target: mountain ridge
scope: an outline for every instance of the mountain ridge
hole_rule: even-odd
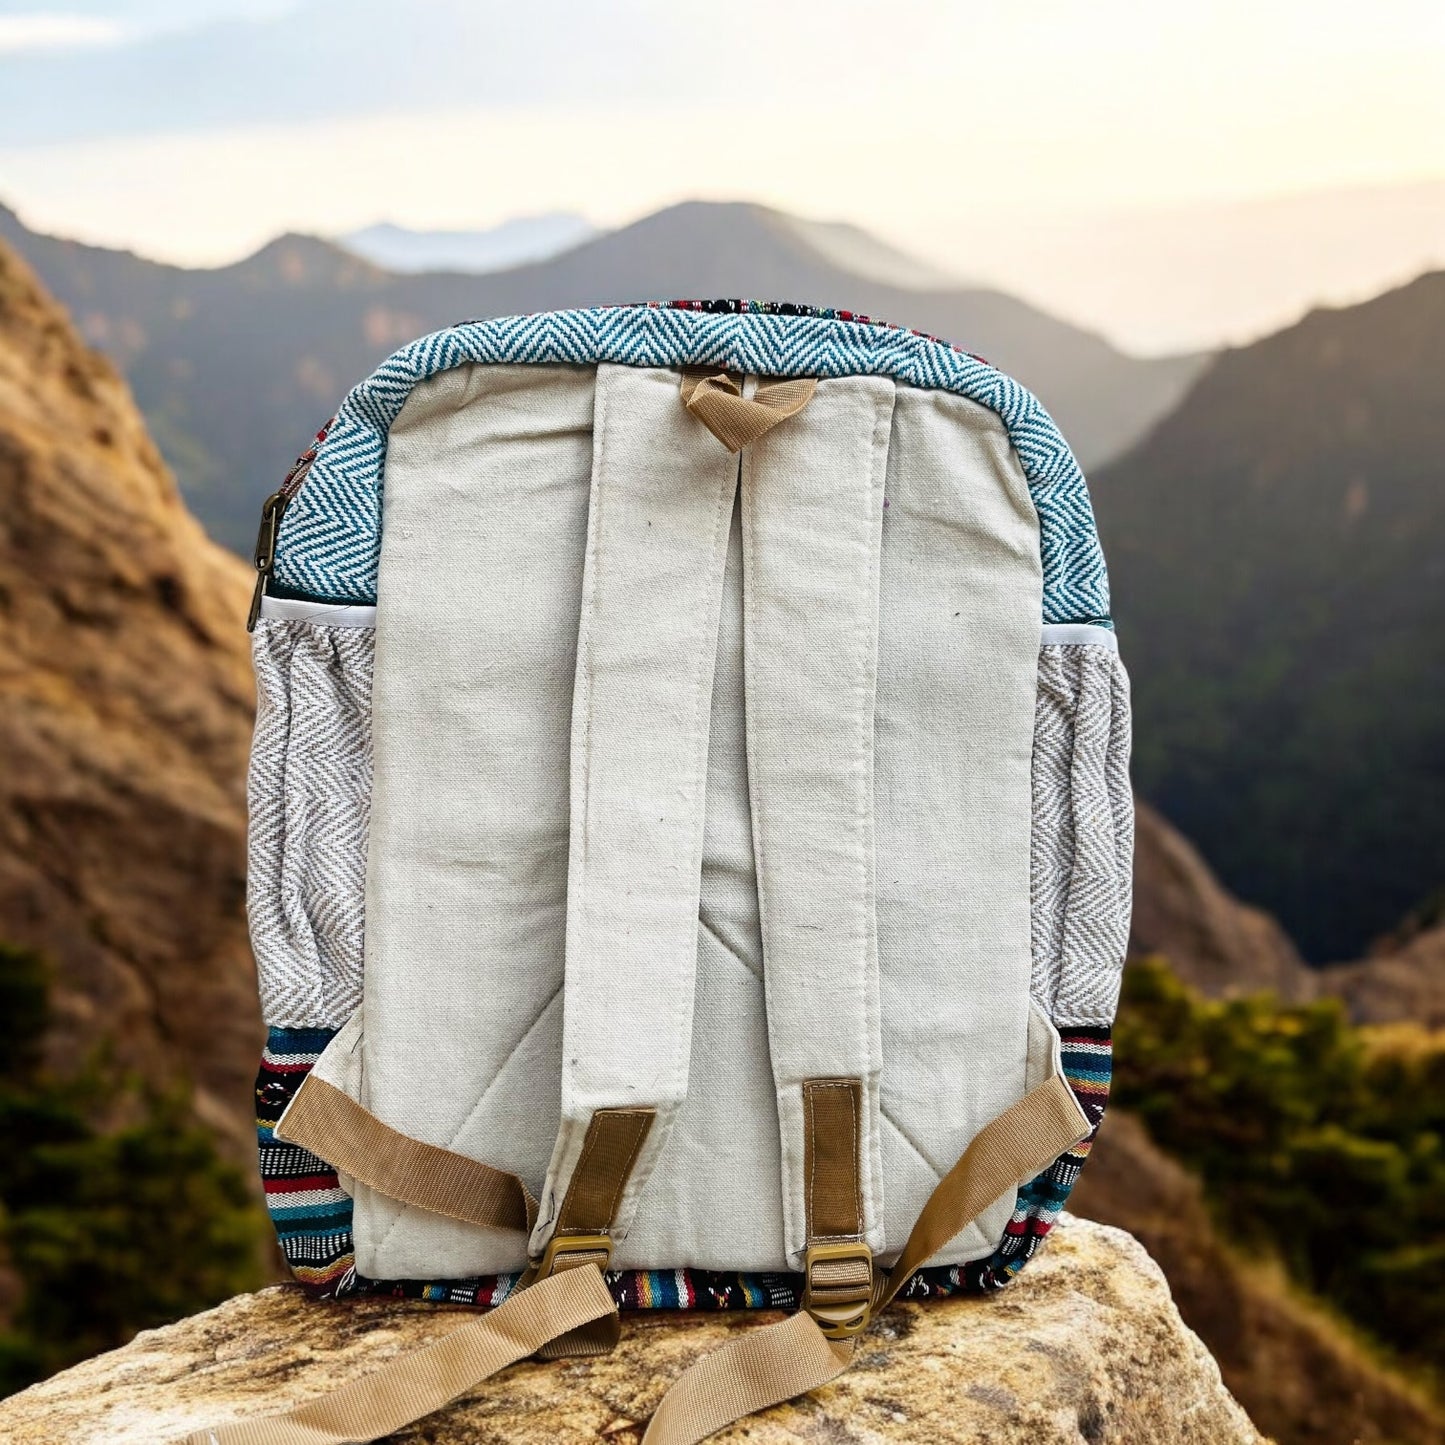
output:
[[[1445,272],[1432,272],[1359,306],[1317,309],[1294,327],[1215,358],[1175,411],[1091,480],[1119,629],[1135,682],[1137,787],[1201,849],[1225,885],[1273,913],[1312,962],[1356,957],[1445,878],[1445,649],[1445,495],[1438,459],[1445,454]]]
[[[678,296],[743,296],[846,307],[965,344],[1031,387],[1055,416],[1086,466],[1125,447],[1176,402],[1203,362],[1198,356],[1151,360],[1128,357],[1102,339],[995,290],[960,285],[946,290],[905,288],[845,270],[807,241],[808,224],[759,206],[692,202],[675,206],[547,260],[480,275],[387,273],[319,237],[281,236],[243,260],[212,270],[187,270],[28,231],[13,212],[0,209],[0,234],[26,256],[58,299],[71,309],[85,338],[120,364],[193,509],[214,536],[240,552],[250,547],[260,500],[343,395],[400,344],[465,318]]]

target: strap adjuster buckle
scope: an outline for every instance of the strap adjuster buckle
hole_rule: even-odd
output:
[[[802,1306],[829,1339],[846,1339],[860,1334],[870,1323],[874,1288],[873,1260],[870,1248],[859,1240],[838,1243],[810,1245],[805,1251],[805,1285]]]
[[[535,1279],[547,1278],[564,1270],[594,1264],[604,1272],[610,1262],[613,1246],[610,1236],[604,1233],[577,1234],[554,1235],[548,1242],[540,1259],[535,1267]]]

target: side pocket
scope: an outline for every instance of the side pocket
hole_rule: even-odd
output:
[[[364,891],[372,772],[370,711],[375,629],[262,616],[252,637],[259,705],[248,780],[249,824],[247,907],[265,1022],[271,1027],[335,1029],[345,1022],[360,1004],[364,931]]]
[[[1117,1007],[1131,914],[1134,813],[1129,777],[1130,717],[1128,678],[1111,638],[1109,643],[1045,644],[1040,652],[1033,763],[1033,817],[1031,870],[1033,995],[1058,1029],[1110,1027]]]
[[[1051,1231],[1088,1156],[1105,1111],[1112,1073],[1112,1024],[1118,1001],[1131,914],[1134,813],[1128,770],[1130,743],[1129,687],[1112,632],[1093,626],[1046,628],[1040,653],[1032,770],[1032,993],[1037,1014],[1032,1032],[1050,1035],[1048,1064],[1061,1069],[1090,1127],[1090,1135],[1019,1190],[1012,1215],[995,1253],[967,1267],[963,1281],[973,1290],[1005,1287],[1031,1259]],[[1029,1082],[1042,1078],[1043,1064],[1036,1059]]]

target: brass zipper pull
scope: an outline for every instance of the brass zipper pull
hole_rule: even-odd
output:
[[[259,617],[267,582],[274,568],[280,522],[290,498],[283,487],[267,497],[263,505],[260,525],[253,557],[253,562],[257,575],[247,622],[247,632],[253,632]]]

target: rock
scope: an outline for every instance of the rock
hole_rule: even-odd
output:
[[[1362,1024],[1412,1023],[1428,1029],[1445,1028],[1445,925],[1431,921],[1402,928],[1397,935],[1385,939],[1363,960],[1313,968],[1307,965],[1274,917],[1235,898],[1219,881],[1195,847],[1150,806],[1138,800],[1134,905],[1130,943],[1131,956],[1162,955],[1182,979],[1210,998],[1270,990],[1287,1002],[1301,1003],[1329,995],[1341,999],[1353,1021]]]
[[[81,344],[69,321],[13,253],[0,242],[0,692],[0,940],[40,949],[55,966],[47,1062],[65,1073],[103,1046],[118,1065],[158,1084],[194,1084],[197,1110],[241,1159],[251,1153],[251,1086],[261,1035],[244,916],[244,772],[254,698],[243,622],[250,589],[246,567],[210,542],[185,509],[124,384],[109,364]]]
[[[1066,1215],[1047,1249],[1014,1286],[996,1296],[897,1306],[873,1327],[853,1368],[835,1385],[756,1417],[718,1438],[762,1442],[807,1440],[984,1442],[1002,1445],[1260,1445],[1262,1438],[1221,1383],[1219,1370],[1201,1342],[1183,1326],[1159,1269],[1132,1236]],[[458,1313],[398,1301],[310,1304],[291,1286],[277,1286],[233,1299],[215,1310],[139,1336],[128,1346],[81,1364],[0,1404],[0,1437],[13,1445],[159,1445],[190,1430],[295,1404],[441,1334],[460,1321]],[[602,1359],[523,1364],[484,1384],[465,1403],[391,1438],[462,1445],[634,1441],[668,1383],[695,1357],[778,1315],[670,1315],[628,1315],[619,1351]]]

